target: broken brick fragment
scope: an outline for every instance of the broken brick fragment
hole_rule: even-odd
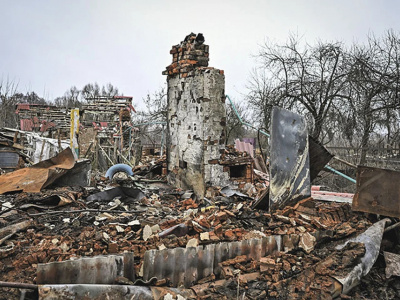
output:
[[[236,236],[234,232],[232,231],[234,230],[228,230],[224,231],[224,236],[229,240],[235,240],[236,238]]]
[[[118,253],[119,248],[117,243],[109,243],[108,246],[108,252],[112,254]]]

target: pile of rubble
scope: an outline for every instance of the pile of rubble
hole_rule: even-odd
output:
[[[131,97],[98,98],[86,108],[87,117],[92,110],[93,119],[86,119],[88,126],[92,122],[94,127],[82,131],[77,140],[77,122],[71,122],[74,149],[62,147],[61,139],[51,141],[38,137],[34,147],[25,142],[26,132],[9,129],[0,131],[0,168],[7,168],[7,173],[0,175],[0,246],[1,298],[8,299],[321,299],[400,299],[400,254],[399,172],[367,167],[357,167],[357,181],[347,176],[356,186],[356,194],[328,192],[311,184],[323,168],[341,174],[327,165],[332,156],[323,146],[309,137],[305,117],[277,107],[272,109],[269,148],[269,164],[254,152],[255,141],[251,146],[237,140],[236,147],[225,145],[226,131],[225,85],[223,71],[208,67],[208,49],[201,34],[189,34],[181,44],[172,48],[173,62],[164,73],[168,76],[168,91],[166,155],[154,156],[140,157],[141,147],[132,134],[135,130],[130,123]],[[120,111],[97,108],[96,104],[117,106]],[[104,174],[103,169],[105,157],[112,166]],[[86,159],[77,160],[79,149],[84,150]],[[6,164],[5,156],[14,158],[13,165]],[[106,111],[109,117],[97,114],[98,109]],[[21,147],[32,152],[23,154]]]
[[[3,194],[0,198],[2,209],[0,216],[0,267],[3,281],[37,285],[40,299],[79,294],[73,284],[87,284],[89,275],[82,275],[89,271],[80,265],[68,266],[69,274],[54,278],[54,272],[62,273],[66,267],[60,262],[73,261],[79,262],[80,257],[105,257],[133,253],[130,263],[132,274],[124,273],[114,277],[113,269],[103,262],[102,277],[113,277],[109,285],[118,289],[129,287],[129,296],[141,294],[144,298],[169,299],[195,298],[206,299],[231,299],[239,297],[243,299],[327,299],[340,296],[345,299],[351,297],[373,297],[372,290],[359,288],[351,290],[348,296],[342,294],[342,286],[337,279],[351,273],[365,255],[368,246],[360,241],[351,241],[342,248],[336,247],[348,238],[360,235],[373,225],[377,219],[353,211],[348,203],[320,201],[308,198],[274,213],[251,208],[256,200],[236,189],[214,187],[212,198],[197,199],[193,192],[179,190],[159,180],[142,182],[142,176],[137,175],[113,183],[101,176],[91,187],[49,187],[38,193],[20,192]],[[396,230],[384,235],[382,248],[399,254],[400,246],[395,242]],[[400,291],[395,279],[381,280],[386,293],[395,297]],[[3,288],[3,298],[16,298],[19,293],[16,289]],[[82,278],[77,282],[72,278],[77,271]],[[26,299],[36,299],[34,293],[26,293]],[[95,285],[103,282],[93,282],[90,288],[95,289]],[[152,165],[162,165],[162,160]],[[374,272],[379,272],[379,268],[373,268]],[[382,265],[382,257],[377,260]],[[149,165],[147,171],[152,172]]]

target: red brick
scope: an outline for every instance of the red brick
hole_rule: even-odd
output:
[[[119,248],[117,243],[109,243],[108,246],[108,252],[111,253],[118,253]]]
[[[219,241],[219,239],[217,235],[216,236],[215,232],[211,231],[209,234],[210,240],[213,241]]]
[[[235,240],[236,238],[236,236],[232,230],[227,230],[224,232],[224,236],[228,239],[231,240]]]

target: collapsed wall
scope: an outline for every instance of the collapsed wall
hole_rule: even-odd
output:
[[[185,38],[180,44],[173,46],[170,52],[173,56],[172,64],[162,74],[167,75],[168,89],[168,120],[167,151],[168,177],[171,184],[184,189],[192,189],[198,197],[203,197],[207,186],[227,184],[229,178],[228,174],[218,162],[225,147],[226,112],[225,107],[225,80],[223,71],[208,66],[209,56],[209,46],[204,44],[204,38],[202,34],[197,35],[192,33]]]

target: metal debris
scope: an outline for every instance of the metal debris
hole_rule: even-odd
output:
[[[344,248],[349,242],[362,243],[365,245],[365,254],[360,263],[356,265],[350,273],[343,277],[335,276],[333,277],[337,280],[342,284],[342,293],[346,294],[361,281],[361,278],[368,274],[375,262],[378,257],[381,244],[382,238],[386,223],[390,223],[390,219],[383,219],[370,227],[363,233],[354,238],[347,241],[343,244],[336,247],[339,250]]]
[[[353,210],[393,217],[400,218],[400,192],[399,188],[400,176],[400,172],[391,170],[362,166],[357,166],[357,189],[354,197],[352,206]]]
[[[73,167],[65,173],[65,175],[56,180],[54,184],[56,186],[90,186],[91,180],[91,172],[92,170],[91,165],[91,161],[87,159],[83,159],[78,161],[77,161]]]
[[[389,278],[393,276],[399,276],[400,278],[400,255],[384,251],[384,255],[386,266],[385,270],[386,276],[386,278]]]
[[[119,186],[111,189],[105,190],[105,191],[93,194],[88,197],[87,196],[87,201],[110,201],[117,197],[119,197],[123,200],[132,201],[139,201],[145,197],[145,195],[140,189],[124,187]]]
[[[333,156],[323,145],[316,140],[310,136],[308,136],[309,151],[310,169],[310,181],[313,182],[317,177],[319,173],[332,158]]]
[[[309,148],[307,126],[304,117],[284,109],[276,107],[272,109],[271,124],[271,144],[270,148],[271,158],[270,174],[269,197],[269,210],[272,211],[294,203],[300,199],[311,195],[310,178]]]
[[[13,191],[36,192],[40,192],[41,189],[51,184],[58,178],[64,174],[75,165],[75,160],[70,148],[67,148],[54,157],[44,161],[42,161],[28,168],[21,169],[10,173],[4,174],[0,176],[0,194]]]
[[[156,277],[159,279],[165,279],[174,287],[184,286],[189,287],[198,282],[200,279],[205,278],[214,274],[217,276],[221,273],[221,268],[218,264],[224,260],[234,258],[240,255],[246,255],[248,259],[253,259],[258,260],[259,258],[277,251],[281,251],[281,245],[282,241],[280,236],[270,236],[260,239],[253,239],[227,243],[212,244],[204,246],[158,250],[152,250],[146,251],[144,258],[144,280],[148,280],[152,277]]]
[[[37,271],[37,278],[36,280],[38,284],[113,284],[116,278],[120,276],[127,278],[132,281],[135,281],[134,266],[134,258],[133,253],[124,253],[119,255],[115,255],[88,257],[73,260],[43,264],[38,264]]]

